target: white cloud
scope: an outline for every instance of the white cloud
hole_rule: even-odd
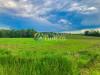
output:
[[[3,8],[13,8],[17,7],[16,3],[14,1],[10,0],[0,0],[0,7]]]
[[[40,17],[40,15],[46,14],[51,11],[53,10],[57,10],[62,11],[62,10],[71,11],[77,11],[81,13],[88,14],[96,12],[98,9],[97,7],[93,6],[84,5],[84,4],[77,2],[70,0],[72,1],[60,0],[62,1],[58,0],[40,0],[42,1],[36,0],[0,0],[0,8],[4,8],[2,9],[7,10],[11,9],[17,12],[12,14],[15,14],[19,16],[26,17]]]
[[[89,31],[93,30],[100,31],[100,28],[91,28],[87,29],[84,29],[71,31],[65,31],[62,33],[68,33],[77,34],[81,34],[79,33],[84,34],[85,31]]]
[[[0,31],[2,29],[6,30],[10,30],[12,28],[6,25],[0,25]]]
[[[70,11],[74,11],[84,14],[91,14],[97,12],[99,10],[95,7],[93,6],[83,5],[78,3],[75,3],[71,4],[69,9],[67,10]]]
[[[68,25],[71,24],[68,20],[64,19],[61,19],[57,22],[64,25]]]
[[[66,11],[64,12],[68,11],[72,12],[75,11],[79,14],[85,15],[89,15],[91,14],[96,15],[98,13],[99,16],[100,14],[100,1],[98,0],[86,0],[88,1],[84,0],[79,1],[75,0],[76,1],[72,0],[0,0],[0,12],[8,12],[15,16],[26,17],[28,17],[43,23],[47,23],[44,25],[48,24],[46,25],[56,25],[48,20],[49,16],[48,18],[49,15],[45,15],[51,12],[52,11]],[[92,24],[92,25],[97,23],[98,24],[100,24],[99,22],[100,18],[98,18],[98,23],[96,19],[90,20],[92,19],[86,19],[87,17],[82,21],[82,24]],[[69,29],[69,26],[71,29],[71,24],[68,20],[62,19],[58,22],[64,27],[62,28],[66,27],[64,28]],[[14,11],[9,11],[9,10],[13,10]],[[40,16],[43,15],[45,16]],[[94,16],[95,19],[96,17]]]

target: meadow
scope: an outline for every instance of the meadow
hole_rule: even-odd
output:
[[[39,40],[35,40],[32,38],[0,38],[0,75],[100,75],[100,39],[95,37],[80,37],[80,36],[76,38],[72,36],[73,37],[68,37],[68,39],[46,40],[41,39]]]

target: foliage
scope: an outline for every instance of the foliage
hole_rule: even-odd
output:
[[[36,32],[35,30],[31,29],[27,29],[23,30],[0,30],[0,38],[34,38],[36,40],[41,39],[39,38],[43,39],[47,38],[52,39],[54,38],[59,39],[65,39],[68,34],[66,33],[61,33],[47,32]]]
[[[25,37],[29,38],[34,36],[33,35],[37,32],[35,30],[31,29],[27,29],[25,30],[0,30],[0,38],[20,38],[22,37],[27,38]]]
[[[100,32],[98,31],[85,31],[84,35],[85,34],[87,36],[93,36],[100,37]]]
[[[83,39],[83,36],[77,35],[78,39],[76,39],[76,35],[71,35],[68,40],[62,40],[58,39],[54,40],[42,40],[36,41],[32,39],[34,38],[11,38],[1,38],[0,41],[0,75],[100,75],[100,38],[94,38],[96,37],[89,38],[91,37],[87,38],[86,39],[86,35]],[[80,40],[79,38],[80,36]]]

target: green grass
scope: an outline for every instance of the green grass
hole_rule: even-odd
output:
[[[34,38],[1,38],[0,41],[0,75],[100,75],[100,39],[95,37],[87,37],[78,35],[80,37],[76,38],[72,38],[70,37],[74,36],[75,37],[76,35],[72,35],[72,36],[68,37],[68,39],[64,40],[38,40],[36,41],[32,39]]]

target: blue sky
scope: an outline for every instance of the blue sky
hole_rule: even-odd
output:
[[[29,29],[27,28],[38,30],[36,31],[55,32],[63,32],[78,31],[88,29],[93,29],[100,28],[100,0],[0,0],[0,29]]]

